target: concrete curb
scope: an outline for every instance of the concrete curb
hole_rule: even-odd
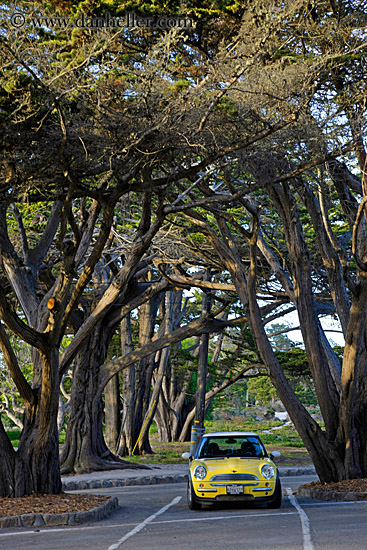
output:
[[[97,489],[128,486],[143,485],[165,484],[168,483],[182,483],[188,480],[188,474],[176,474],[170,475],[160,474],[162,475],[141,476],[121,478],[119,479],[106,479],[94,480],[72,481],[64,482],[62,486],[64,491],[86,490],[91,489]]]
[[[311,467],[303,468],[297,468],[291,467],[293,468],[278,468],[279,473],[280,477],[295,476],[313,475],[317,475],[316,472],[315,468]]]
[[[118,497],[111,497],[106,503],[98,507],[85,511],[71,513],[53,514],[46,514],[36,513],[25,514],[10,517],[0,518],[0,528],[22,527],[31,528],[60,526],[61,525],[78,525],[101,520],[111,514],[118,506]]]
[[[315,489],[309,488],[299,487],[297,491],[297,496],[307,497],[327,501],[350,501],[367,500],[367,492],[348,492],[328,491],[324,491],[321,489]]]
[[[172,483],[185,483],[188,479],[188,474],[163,474],[153,475],[129,477],[112,479],[85,480],[79,481],[64,481],[62,486],[64,491],[71,491],[97,489],[139,485],[148,485]],[[280,477],[294,476],[313,475],[316,473],[314,468],[279,468]]]

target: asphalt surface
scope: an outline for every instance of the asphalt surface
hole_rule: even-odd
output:
[[[120,470],[112,470],[101,472],[93,472],[86,474],[62,477],[63,491],[73,491],[94,490],[133,486],[145,486],[176,483],[186,483],[188,478],[188,465],[151,465],[147,468],[136,468]],[[69,513],[50,514],[44,513],[36,513],[0,518],[0,528],[35,528],[78,525],[99,521],[108,516],[119,506],[118,499],[112,495],[108,502],[92,510]],[[313,469],[304,469],[291,468],[279,470],[281,476],[301,475],[312,472]]]
[[[96,522],[78,526],[1,529],[0,534],[0,549],[35,550],[192,550],[356,550],[366,549],[367,545],[367,502],[327,502],[294,495],[299,485],[313,480],[316,476],[282,476],[284,500],[280,510],[269,510],[264,506],[236,505],[206,506],[198,511],[189,511],[186,501],[186,483],[119,486],[96,490],[88,489],[81,492],[105,494],[118,499],[119,507],[108,517]]]

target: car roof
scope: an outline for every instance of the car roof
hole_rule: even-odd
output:
[[[257,434],[253,432],[239,432],[241,431],[236,432],[232,431],[227,431],[229,432],[220,432],[206,433],[201,437],[217,437],[222,436],[226,437],[235,436],[233,437],[240,436],[254,436],[258,437],[258,434]]]

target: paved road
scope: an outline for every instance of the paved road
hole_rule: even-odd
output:
[[[15,529],[3,529],[0,534],[0,549],[37,550],[217,550],[361,550],[367,549],[367,503],[330,503],[294,497],[291,493],[299,485],[315,478],[302,476],[282,479],[284,493],[288,493],[280,510],[269,510],[265,507],[209,506],[194,512],[187,509],[185,484],[178,484],[125,487],[97,491],[104,494],[118,496],[121,507],[108,518],[90,525],[56,528],[43,528],[39,530]]]

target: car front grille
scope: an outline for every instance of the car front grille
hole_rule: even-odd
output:
[[[233,473],[231,474],[222,474],[213,476],[210,480],[211,481],[241,481],[258,480],[258,479],[255,475],[249,474],[237,473]]]
[[[233,502],[234,500],[239,501],[254,501],[255,497],[254,496],[250,494],[236,495],[228,495],[222,494],[224,495],[219,495],[215,497],[215,500],[219,502],[231,501]]]

